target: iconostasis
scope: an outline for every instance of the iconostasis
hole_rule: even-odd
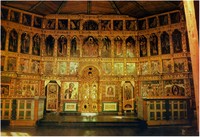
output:
[[[21,107],[18,103],[25,101],[26,105],[30,100],[34,101],[36,97],[43,100],[38,106],[40,111],[69,112],[113,113],[120,114],[130,112],[135,114],[142,119],[152,120],[165,119],[164,112],[167,109],[163,108],[159,113],[155,113],[156,109],[152,109],[149,104],[153,104],[159,101],[161,106],[167,104],[172,99],[180,104],[183,99],[187,105],[193,96],[193,88],[191,70],[191,64],[187,34],[184,17],[180,11],[176,11],[164,13],[144,18],[138,19],[126,16],[117,15],[50,15],[45,17],[3,6],[1,14],[2,23],[1,26],[1,72],[2,76],[1,85],[1,98],[11,106],[8,108],[4,107],[3,116],[5,119],[11,116],[15,119],[19,119],[25,114],[31,117],[33,107],[29,106],[30,110],[17,109]],[[177,110],[177,115],[178,119],[187,118],[187,115],[182,113],[182,110]],[[166,117],[174,119],[176,113]],[[16,104],[15,115],[11,111]],[[192,104],[183,109],[184,113]],[[19,101],[13,105],[12,99]]]

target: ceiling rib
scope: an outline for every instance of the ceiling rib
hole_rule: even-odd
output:
[[[28,11],[32,11],[33,10],[41,4],[42,4],[43,1],[41,1],[39,2],[28,10]]]
[[[173,6],[177,7],[177,5],[172,2],[168,1],[165,2],[172,6],[175,7]]]
[[[59,14],[64,5],[65,5],[66,1],[63,1],[60,5],[56,12],[56,14]]]
[[[145,11],[143,12],[147,15],[151,15],[150,14],[147,10],[145,10],[143,6],[141,6],[138,2],[134,1],[132,2],[135,3],[137,7],[139,7],[140,10]]]
[[[113,8],[118,15],[121,15],[121,13],[117,6],[116,6],[115,2],[111,1],[110,2]]]
[[[91,10],[91,1],[88,1],[87,4],[87,14],[90,14]]]

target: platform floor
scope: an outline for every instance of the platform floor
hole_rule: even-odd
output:
[[[44,119],[38,122],[38,124],[34,127],[29,127],[25,126],[21,127],[5,126],[1,126],[1,136],[199,136],[199,132],[197,132],[196,124],[192,125],[181,125],[159,126],[144,126],[145,122],[138,119],[136,116],[132,115],[115,116],[89,115],[61,115],[57,113],[51,113],[45,115]]]
[[[199,136],[199,134],[196,130],[195,128],[187,126],[163,126],[149,127],[146,129],[141,129],[138,127],[111,127],[113,126],[107,127],[70,127],[56,126],[50,127],[46,126],[42,127],[12,127],[8,126],[10,127],[1,127],[1,136]]]

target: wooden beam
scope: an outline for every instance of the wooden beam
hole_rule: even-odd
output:
[[[118,15],[121,15],[121,13],[117,6],[116,5],[114,1],[110,1],[111,4],[113,8]]]
[[[56,12],[56,14],[59,14],[64,5],[65,5],[66,1],[63,1],[60,5]]]
[[[6,5],[10,2],[8,1],[2,1],[2,3],[1,1],[2,5]]]
[[[133,1],[134,5],[135,3],[137,7],[144,12],[145,12],[145,13],[147,16],[151,14],[145,9],[144,8],[144,7],[137,2],[135,1]]]
[[[180,6],[178,5],[177,5],[172,1],[164,1],[167,3],[171,6],[176,7],[176,8]]]
[[[42,4],[43,1],[41,1],[39,2],[29,9],[28,11],[32,11],[33,10],[41,4]]]
[[[198,40],[198,36],[197,25],[195,16],[194,1],[192,0],[186,1],[184,0],[183,2],[184,6],[186,21],[187,29],[188,33],[189,45],[190,49],[190,53],[192,64],[193,79],[194,83],[194,89],[195,97],[196,107],[197,117],[197,121],[198,133],[199,131],[199,51],[200,49]],[[198,16],[197,14],[196,16]]]
[[[88,1],[87,4],[87,14],[90,14],[91,10],[91,1]]]

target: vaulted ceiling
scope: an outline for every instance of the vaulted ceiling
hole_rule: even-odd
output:
[[[1,1],[1,5],[7,6],[37,14],[47,16],[45,15],[54,14],[76,14],[101,15],[128,15],[132,17],[139,18],[150,16],[156,14],[180,9],[182,6],[182,1],[146,1],[140,0],[138,1]]]

